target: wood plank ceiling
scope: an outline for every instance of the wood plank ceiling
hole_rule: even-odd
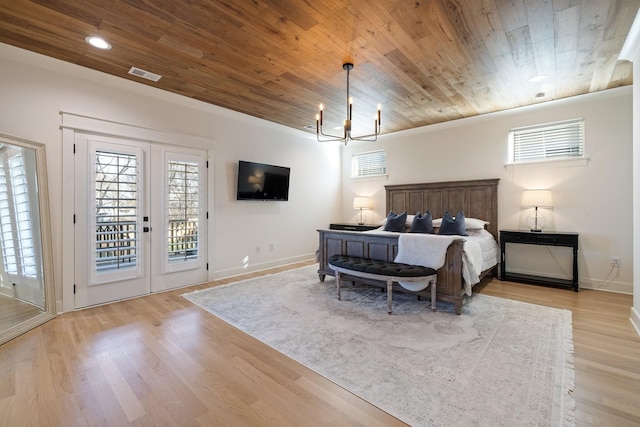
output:
[[[382,133],[386,133],[632,84],[631,64],[616,60],[638,9],[639,0],[235,0],[0,0],[0,41],[15,46],[298,129],[311,125],[313,133],[318,104],[324,102],[326,125],[340,124],[346,115],[346,75],[341,63],[352,62],[356,65],[350,76],[351,94],[354,98],[354,134],[372,132],[376,105],[382,103]],[[100,51],[85,43],[86,36],[101,35],[113,45],[112,50]],[[134,66],[163,76],[157,83],[127,73]],[[543,82],[531,83],[527,79],[538,74],[549,75]],[[541,91],[546,95],[538,100],[534,96]]]

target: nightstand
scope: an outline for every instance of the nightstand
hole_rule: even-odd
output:
[[[360,224],[340,223],[330,223],[330,229],[333,230],[356,231],[367,231],[376,229],[380,227],[380,225],[369,224],[365,224],[361,225]]]
[[[501,280],[508,280],[526,283],[565,287],[572,287],[574,291],[578,292],[579,288],[578,281],[578,240],[579,234],[572,232],[534,232],[527,230],[500,230],[501,263],[500,272],[500,276]],[[506,243],[517,244],[556,246],[571,247],[573,250],[573,276],[571,280],[506,272]]]

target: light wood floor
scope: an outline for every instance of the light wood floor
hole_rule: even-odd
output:
[[[0,331],[4,331],[34,317],[43,311],[39,308],[11,297],[0,295]]]
[[[397,426],[405,424],[186,301],[181,294],[204,285],[139,298],[61,315],[44,325],[0,347],[0,426],[231,426],[254,425],[285,426]],[[480,293],[572,310],[575,353],[577,418],[579,426],[640,426],[640,342],[628,319],[632,300],[630,296],[585,290],[580,292],[503,282],[494,280],[476,287]]]

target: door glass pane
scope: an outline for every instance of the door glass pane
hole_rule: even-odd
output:
[[[137,175],[137,164],[135,155],[102,151],[96,151],[95,164],[95,171],[96,246],[95,267],[97,271],[105,272],[131,268],[135,268],[138,264],[138,255],[137,242],[138,238],[137,219],[138,212]]]
[[[5,167],[4,162],[0,165],[0,225],[2,250],[4,269],[8,274],[17,274],[17,262],[15,254],[13,224],[15,223],[13,219],[12,204],[10,192],[10,184],[5,173]]]
[[[199,166],[197,162],[168,160],[168,193],[167,214],[168,218],[167,253],[169,263],[177,263],[197,259],[199,255],[199,240],[198,236],[199,228]]]
[[[30,211],[27,182],[24,161],[21,150],[19,153],[9,159],[9,164],[11,171],[11,178],[13,190],[15,214],[16,216],[18,244],[20,252],[20,260],[22,261],[21,270],[22,275],[29,277],[36,277],[37,273],[33,238],[32,233],[32,221]]]
[[[30,213],[30,202],[28,194],[28,183],[26,178],[24,157],[21,150],[10,156],[3,155],[0,164],[0,232],[2,236],[2,249],[4,266],[6,273],[20,275],[26,277],[37,277],[37,272],[33,237],[32,232],[32,219]]]

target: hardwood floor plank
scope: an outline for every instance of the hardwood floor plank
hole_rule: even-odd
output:
[[[505,282],[494,280],[478,289],[480,293],[559,308],[572,310],[574,349],[576,416],[578,426],[640,426],[640,340],[629,320],[633,296],[593,290],[582,290],[577,293],[568,290]]]
[[[105,426],[156,426],[160,425],[221,426],[255,425],[356,426],[401,426],[405,424],[328,380],[189,302],[180,295],[189,291],[232,282],[234,278],[63,314],[42,326],[0,346],[0,425]],[[478,285],[474,290],[483,294],[572,310],[573,315],[574,361],[576,376],[575,392],[578,426],[640,426],[640,341],[629,320],[632,296],[583,289],[579,292],[499,281],[495,279]],[[292,267],[283,267],[268,272],[276,272]]]

